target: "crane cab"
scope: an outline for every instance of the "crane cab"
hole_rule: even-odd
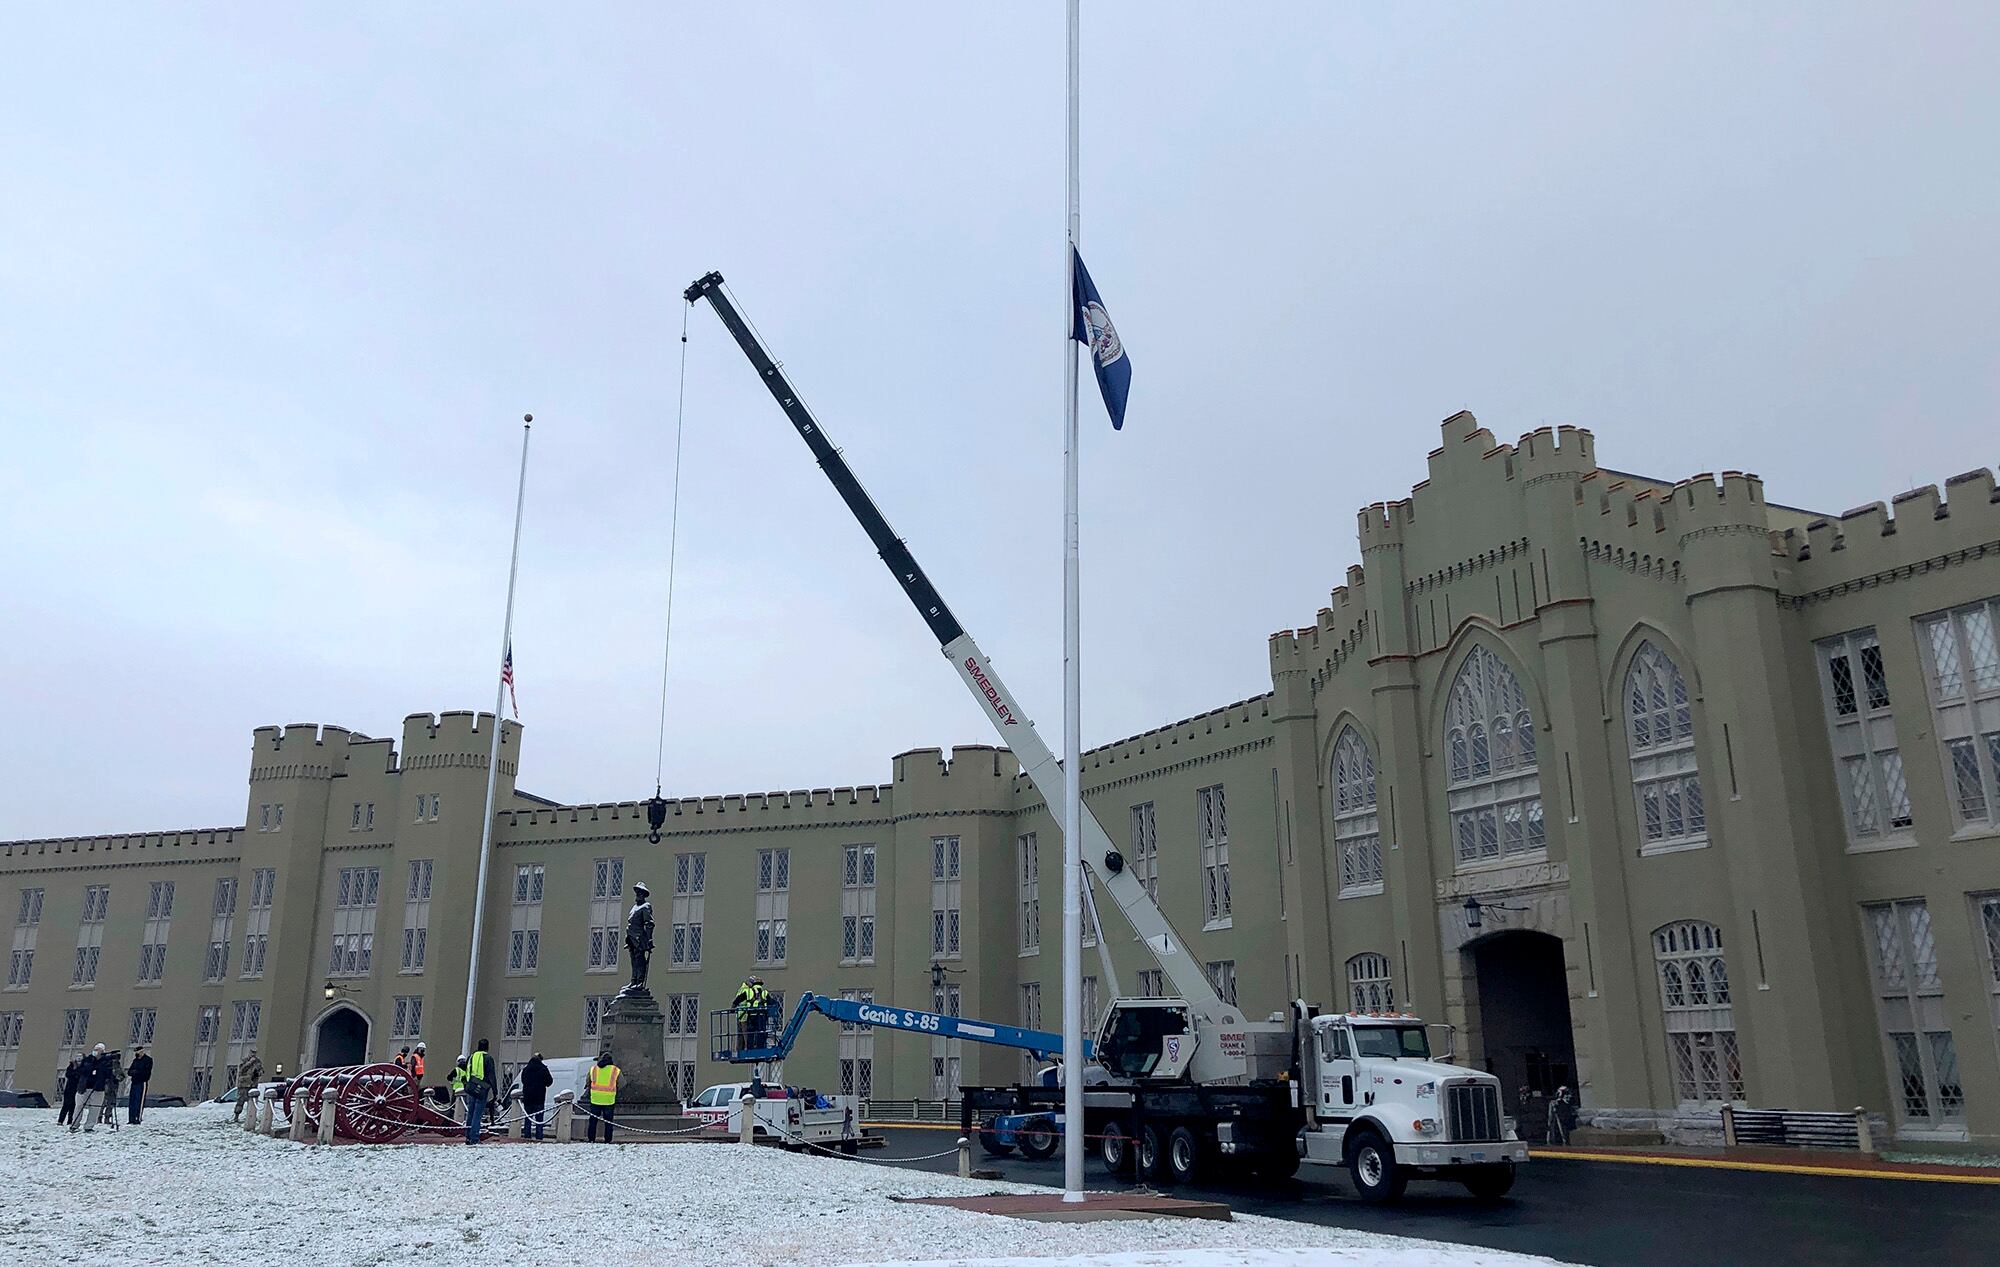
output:
[[[1170,998],[1127,998],[1114,1000],[1099,1031],[1095,1048],[1096,1061],[1113,1079],[1121,1081],[1155,1080],[1167,1081],[1180,1079],[1193,1061],[1198,1039],[1187,1001]]]

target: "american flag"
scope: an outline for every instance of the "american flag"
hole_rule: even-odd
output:
[[[517,721],[519,717],[518,701],[514,692],[514,675],[511,645],[510,640],[505,648],[501,673],[501,682],[507,687]]]

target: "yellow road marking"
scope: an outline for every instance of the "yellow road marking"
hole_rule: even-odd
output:
[[[1530,1157],[1554,1160],[1582,1160],[1630,1164],[1722,1169],[1770,1173],[1803,1174],[1845,1177],[1938,1182],[1983,1185],[2000,1185],[2000,1174],[1943,1174],[1736,1160],[1721,1158],[1705,1158],[1567,1151],[1530,1150]]]

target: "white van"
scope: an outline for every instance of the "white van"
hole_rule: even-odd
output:
[[[565,1092],[569,1092],[574,1102],[580,1104],[587,1100],[588,1070],[595,1062],[594,1058],[544,1058],[553,1081],[547,1092],[548,1103],[551,1107]],[[520,1069],[514,1071],[508,1098],[510,1102],[518,1100],[521,1094]]]
[[[787,1148],[802,1148],[807,1144],[854,1154],[859,1146],[858,1102],[854,1096],[829,1096],[830,1108],[811,1108],[803,1098],[792,1098],[774,1084],[766,1089],[772,1093],[755,1102],[754,1137],[775,1141]],[[706,1134],[735,1138],[741,1133],[741,1098],[751,1090],[750,1082],[717,1084],[704,1089],[685,1109],[686,1115],[704,1120]]]

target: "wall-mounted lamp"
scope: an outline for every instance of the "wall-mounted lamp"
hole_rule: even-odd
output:
[[[1482,912],[1490,910],[1503,911],[1522,911],[1528,908],[1511,906],[1498,903],[1481,903],[1476,896],[1468,896],[1463,906],[1468,929],[1479,930],[1483,925]]]

